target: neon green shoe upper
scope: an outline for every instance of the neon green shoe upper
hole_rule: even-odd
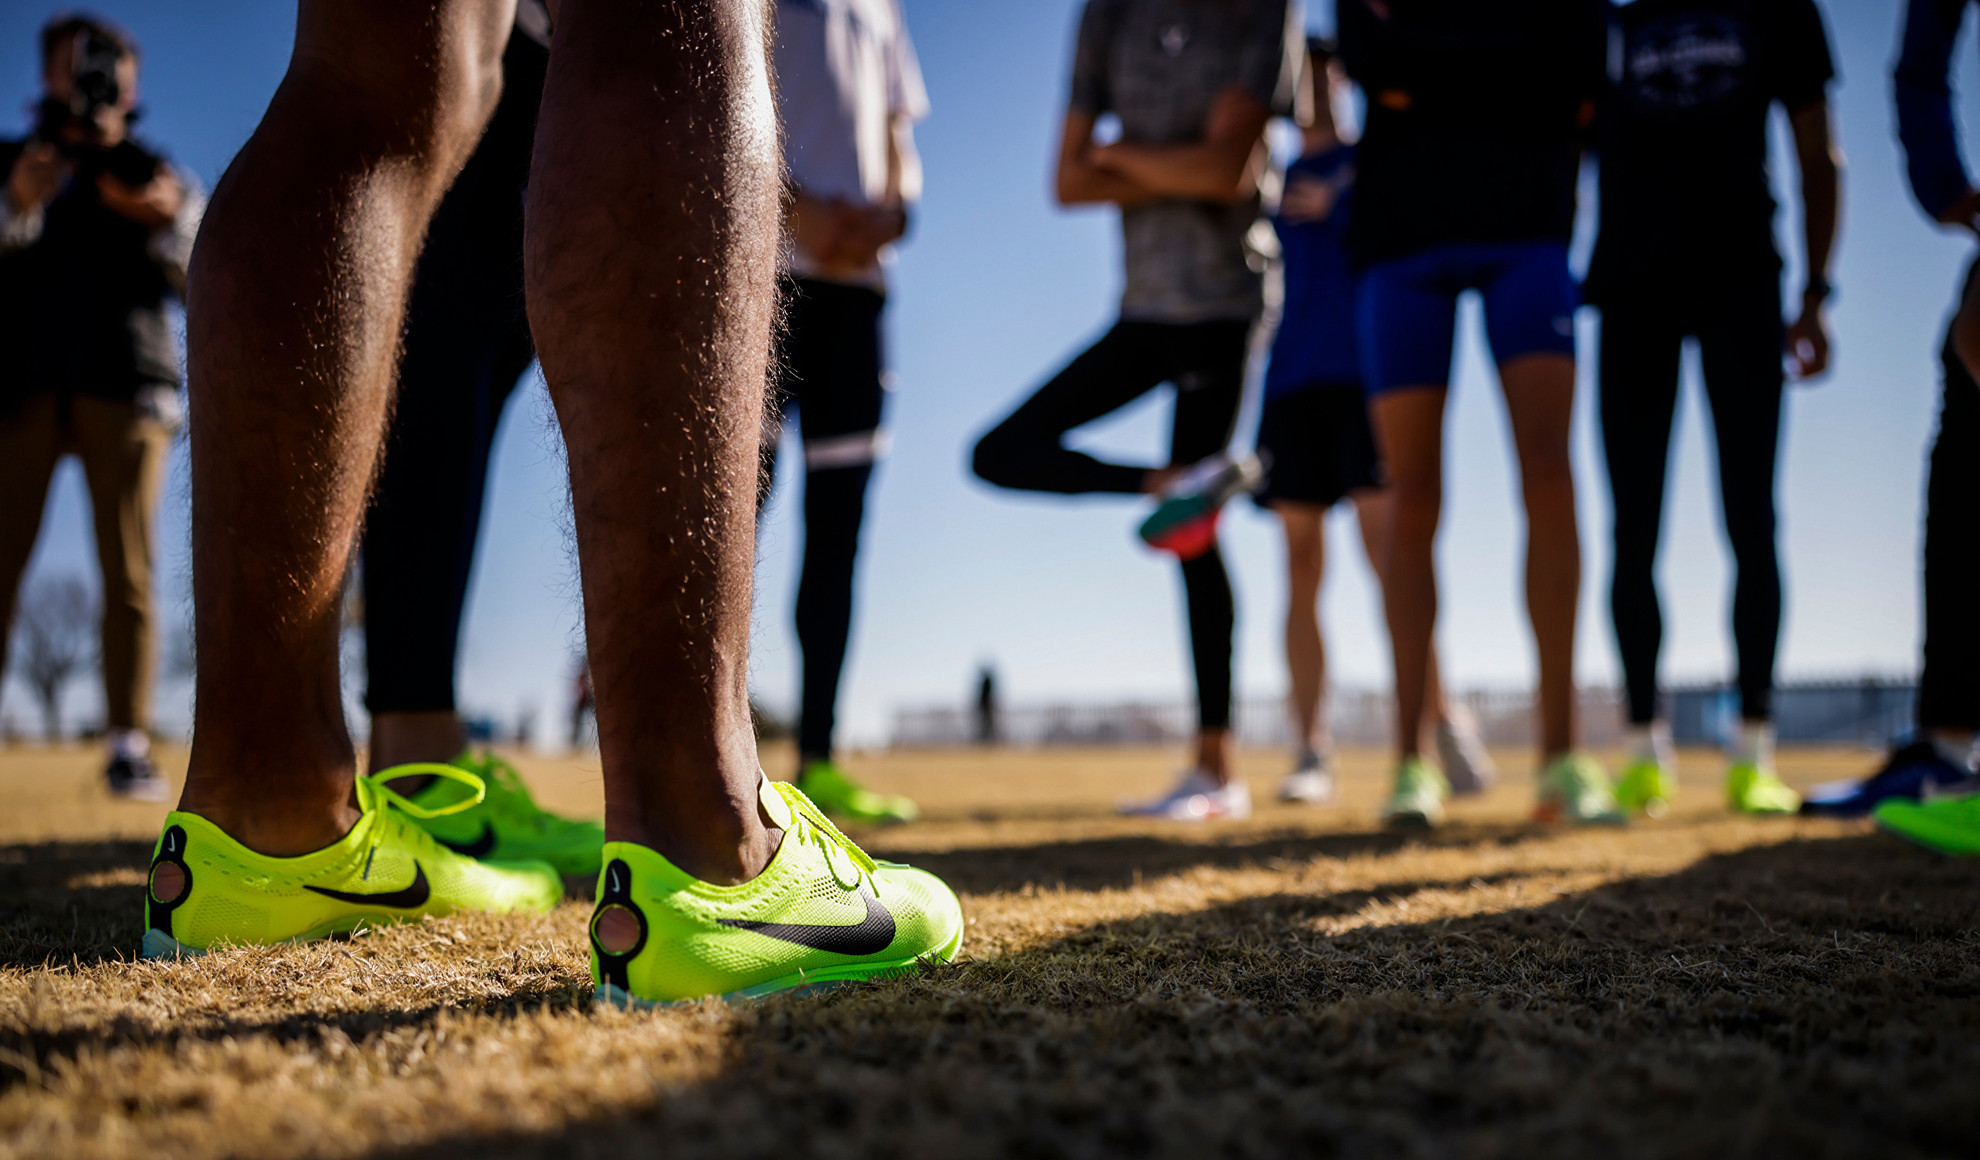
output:
[[[486,864],[445,849],[413,821],[427,811],[385,786],[386,778],[428,772],[471,785],[468,807],[479,800],[479,782],[452,766],[416,764],[357,779],[356,795],[362,816],[343,839],[323,849],[296,857],[269,857],[247,849],[201,815],[180,811],[169,814],[155,851],[146,896],[145,957],[168,957],[221,943],[262,944],[318,938],[362,927],[460,911],[548,911],[562,899],[562,883],[552,868],[543,863]],[[159,875],[164,864],[176,865],[182,880],[169,894]]]
[[[436,811],[432,817],[419,817],[418,824],[454,852],[484,860],[547,862],[564,875],[591,876],[599,871],[605,831],[597,821],[569,819],[543,809],[534,800],[512,765],[491,753],[465,753],[448,763],[475,776],[484,785],[485,795],[470,801],[471,792],[456,780],[438,779],[409,796],[412,802]]]
[[[1677,794],[1677,780],[1660,760],[1640,759],[1629,764],[1613,789],[1618,807],[1627,812],[1641,812],[1653,818],[1664,816]]]
[[[663,1003],[712,996],[748,998],[796,988],[813,988],[915,969],[922,960],[948,961],[960,950],[964,922],[957,897],[938,877],[906,866],[873,860],[843,834],[795,786],[763,780],[759,793],[763,810],[784,832],[780,847],[759,876],[738,886],[719,886],[690,877],[652,849],[624,842],[607,843],[591,930],[593,979],[603,1000],[621,1003]],[[616,908],[637,919],[638,941],[614,954],[600,945],[600,920]]]
[[[1799,811],[1801,800],[1799,794],[1780,780],[1773,770],[1750,762],[1736,762],[1728,768],[1725,784],[1728,805],[1734,812],[1753,814],[1793,814]]]
[[[1394,827],[1428,827],[1440,824],[1444,816],[1444,803],[1449,795],[1449,786],[1441,770],[1418,755],[1403,759],[1398,767],[1392,792],[1381,808],[1379,816],[1383,824]]]
[[[796,783],[806,796],[826,812],[853,821],[880,822],[909,822],[919,817],[919,808],[913,800],[905,796],[880,794],[857,786],[831,761],[812,761],[803,766]]]
[[[1547,823],[1564,822],[1577,824],[1620,825],[1626,820],[1618,806],[1614,789],[1601,765],[1583,753],[1567,753],[1556,759],[1542,772],[1536,819]]]
[[[1980,856],[1980,794],[1942,800],[1914,801],[1907,799],[1889,799],[1878,805],[1874,812],[1875,821],[1884,830],[1942,853],[1955,855]]]

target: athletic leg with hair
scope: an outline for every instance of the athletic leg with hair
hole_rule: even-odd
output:
[[[747,665],[755,519],[781,194],[776,117],[769,80],[765,5],[743,0],[684,6],[635,4],[628,0],[562,0],[536,143],[525,250],[530,320],[568,447],[575,523],[606,793],[608,839],[648,846],[697,879],[733,885],[759,874],[780,840],[758,809],[759,767],[748,704]],[[600,945],[613,945],[622,932],[599,927]]]
[[[299,854],[332,844],[354,824],[354,755],[344,721],[337,673],[343,585],[382,442],[406,293],[428,218],[495,105],[513,5],[452,0],[417,7],[377,0],[302,0],[290,68],[260,124],[215,190],[192,262],[187,321],[191,420],[194,597],[199,665],[193,748],[182,808],[203,815],[248,847],[273,855]]]

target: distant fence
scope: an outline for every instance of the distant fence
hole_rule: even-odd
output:
[[[1911,727],[1917,692],[1913,682],[1870,677],[1861,679],[1795,682],[1775,691],[1774,712],[1778,735],[1784,743],[1879,745]],[[1178,701],[1130,700],[1113,702],[1064,702],[1014,705],[998,711],[995,730],[998,742],[1019,747],[1153,745],[1177,743],[1190,737],[1195,725],[1194,706]],[[1668,706],[1675,739],[1686,746],[1722,744],[1737,724],[1737,696],[1723,685],[1686,685],[1671,691]],[[1393,703],[1385,690],[1343,688],[1329,697],[1329,719],[1337,745],[1386,746],[1392,737]],[[894,712],[892,746],[903,748],[941,748],[972,744],[978,720],[974,706],[904,706]],[[1488,744],[1511,747],[1532,744],[1532,697],[1530,689],[1476,688],[1458,694],[1478,719]],[[1289,746],[1292,734],[1282,697],[1243,699],[1235,705],[1234,724],[1241,744],[1257,746]],[[1589,686],[1580,691],[1580,714],[1585,743],[1598,749],[1618,741],[1625,717],[1621,689]]]

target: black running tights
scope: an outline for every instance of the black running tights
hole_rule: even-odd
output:
[[[482,511],[490,454],[503,408],[534,356],[524,309],[522,262],[522,197],[547,53],[517,34],[504,57],[504,95],[487,131],[441,205],[429,229],[410,296],[394,415],[363,539],[367,703],[371,713],[454,711],[457,652]]]
[[[1626,683],[1630,722],[1643,725],[1656,718],[1662,615],[1654,577],[1683,342],[1689,335],[1697,338],[1716,440],[1724,526],[1737,567],[1732,613],[1742,717],[1751,720],[1768,720],[1782,613],[1782,586],[1776,546],[1775,478],[1782,410],[1782,325],[1778,287],[1769,292],[1763,287],[1705,318],[1687,319],[1660,304],[1612,303],[1603,308],[1599,362],[1601,423],[1613,501],[1614,569],[1610,604]]]
[[[1924,552],[1924,659],[1918,707],[1920,727],[1972,731],[1980,728],[1980,487],[1980,386],[1957,357],[1949,330],[1942,351],[1944,392],[1939,429],[1930,457]],[[1967,274],[1966,296],[1980,291],[1980,261]]]
[[[1241,396],[1251,324],[1243,319],[1188,324],[1120,321],[981,439],[974,452],[973,468],[981,478],[1000,487],[1068,494],[1139,494],[1146,469],[1104,462],[1064,446],[1065,433],[1114,412],[1167,381],[1177,388],[1169,461],[1189,465],[1225,449],[1232,435]],[[1221,551],[1214,549],[1181,565],[1197,691],[1200,727],[1208,731],[1230,728],[1235,600]]]

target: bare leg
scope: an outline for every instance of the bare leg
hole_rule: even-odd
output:
[[[1205,772],[1219,785],[1228,785],[1234,775],[1235,740],[1233,731],[1229,729],[1202,729],[1197,732],[1194,745],[1195,767]]]
[[[1362,490],[1352,495],[1363,545],[1372,569],[1380,583],[1384,575],[1394,503],[1392,488]],[[1433,633],[1426,670],[1422,730],[1426,736],[1447,719],[1448,709],[1445,690],[1441,680],[1440,663]]]
[[[459,0],[412,6],[390,0],[301,0],[293,61],[263,120],[216,189],[192,263],[188,301],[194,579],[198,666],[194,748],[182,808],[202,814],[249,847],[273,855],[298,854],[336,842],[357,818],[350,794],[355,761],[339,695],[338,644],[343,583],[381,444],[407,288],[428,218],[496,102],[512,5]]]
[[[1324,711],[1326,669],[1324,641],[1317,613],[1325,561],[1325,507],[1281,500],[1273,505],[1283,527],[1287,550],[1288,602],[1285,621],[1285,651],[1290,684],[1289,709],[1298,745],[1309,752],[1325,754],[1331,748]]]
[[[1581,577],[1578,527],[1570,452],[1571,423],[1574,394],[1574,362],[1571,356],[1547,353],[1512,359],[1499,367],[1521,471],[1522,490],[1527,517],[1526,596],[1538,653],[1540,748],[1543,765],[1574,748],[1577,740],[1573,655]]]
[[[746,682],[758,462],[780,213],[777,129],[768,76],[765,5],[756,0],[647,5],[624,0],[562,0],[540,121],[529,193],[526,273],[531,323],[567,445],[606,793],[608,839],[643,843],[705,881],[733,884],[757,875],[777,848],[757,809],[758,761],[748,709]]]
[[[1441,512],[1442,458],[1442,424],[1447,391],[1441,384],[1388,391],[1372,400],[1371,417],[1384,462],[1391,478],[1391,512],[1385,561],[1379,565],[1392,646],[1397,713],[1396,740],[1399,758],[1416,757],[1422,750],[1422,721],[1430,703],[1427,679],[1437,611],[1434,545]]]

